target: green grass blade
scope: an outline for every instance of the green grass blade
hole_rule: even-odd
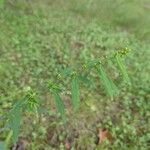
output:
[[[64,104],[60,96],[57,92],[54,92],[54,96],[55,100],[56,108],[58,112],[59,114],[60,112],[61,117],[65,123],[66,121],[65,108]]]
[[[102,81],[104,86],[107,93],[110,97],[113,97],[116,93],[118,91],[116,86],[111,79],[109,79],[105,71],[104,70],[104,69],[101,64],[97,66],[96,65],[96,69],[100,78]]]
[[[126,83],[130,83],[130,80],[127,72],[124,64],[120,56],[118,55],[115,56],[118,67],[119,68],[121,73],[123,77],[124,82]]]
[[[79,95],[79,90],[78,79],[75,75],[73,78],[72,76],[71,87],[71,91],[72,99],[71,97],[72,104],[74,108],[74,110],[77,110],[79,107],[80,100]]]

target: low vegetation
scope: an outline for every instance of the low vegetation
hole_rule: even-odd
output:
[[[49,150],[53,149],[68,150],[80,150],[123,149],[148,150],[150,141],[149,119],[150,115],[149,110],[150,103],[149,75],[150,70],[149,57],[150,52],[149,37],[150,31],[149,27],[150,21],[149,13],[150,9],[150,3],[145,0],[135,1],[137,0],[108,0],[92,0],[88,1],[70,0],[71,1],[48,0],[38,1],[0,0],[0,24],[1,28],[0,35],[0,117],[0,149],[13,149],[17,150],[18,148],[32,150]]]

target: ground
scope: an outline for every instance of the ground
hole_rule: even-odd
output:
[[[37,118],[35,113],[24,113],[22,118],[18,144],[25,146],[27,150],[32,150],[71,149],[80,150],[123,149],[148,150],[150,146],[150,124],[149,119],[150,115],[149,102],[150,97],[149,80],[150,66],[149,62],[150,48],[149,40],[150,30],[150,18],[149,14],[150,10],[150,4],[148,0],[116,0],[115,2],[112,0],[91,0],[87,1],[71,0],[67,1],[63,0],[42,0],[44,1],[36,0],[25,1],[13,0],[5,0],[0,3],[0,25],[1,29],[0,34],[0,112],[1,116],[0,127],[0,141],[5,141],[8,137],[9,131],[4,128],[6,123],[2,118],[12,108],[14,103],[20,100],[26,95],[27,89],[31,88],[35,92],[43,108],[47,109],[46,113],[42,112]],[[131,86],[123,83],[121,76],[114,63],[106,64],[105,68],[108,74],[119,89],[119,94],[113,97],[113,99],[108,97],[100,80],[95,72],[90,73],[90,81],[85,84],[80,82],[80,98],[81,102],[79,110],[74,112],[70,102],[71,97],[70,92],[70,80],[65,77],[58,84],[65,90],[60,94],[65,104],[67,118],[67,122],[65,125],[56,113],[53,96],[47,87],[47,81],[51,80],[58,82],[58,75],[64,68],[69,67],[78,71],[82,76],[82,65],[94,59],[103,59],[103,56],[111,56],[115,51],[126,47],[132,50],[129,53],[125,58],[125,63],[131,82]],[[100,135],[102,130],[107,131],[111,137],[100,143]],[[13,147],[11,138],[8,143],[8,147]]]

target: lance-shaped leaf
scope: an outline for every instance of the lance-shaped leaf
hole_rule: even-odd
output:
[[[13,107],[8,114],[8,126],[10,126],[10,128],[12,131],[12,135],[13,143],[16,143],[18,139],[19,132],[20,126],[22,115],[22,109],[26,102],[26,101],[27,100],[23,99],[18,101],[13,105]]]
[[[74,108],[74,110],[77,110],[79,106],[80,103],[79,92],[78,78],[77,75],[73,75],[71,83],[71,91],[72,99],[71,97],[72,104]]]
[[[13,140],[13,143],[16,143],[18,139],[19,132],[21,119],[22,117],[21,112],[22,114],[21,109],[22,108],[16,107],[18,108],[14,109],[10,112],[9,121],[10,128],[11,128],[13,132],[12,136]]]
[[[66,122],[65,109],[65,107],[63,101],[60,96],[59,94],[62,90],[58,85],[50,81],[48,84],[48,86],[49,90],[53,93],[56,107],[57,111],[61,116],[61,118],[62,118],[64,122]]]
[[[65,107],[64,104],[58,92],[54,91],[53,91],[55,102],[56,108],[59,114],[60,114],[63,121],[64,122],[66,122]]]
[[[119,68],[121,73],[123,77],[124,82],[126,83],[130,83],[130,80],[127,72],[122,59],[119,54],[116,54],[115,57],[118,67]]]
[[[117,87],[116,86],[110,78],[109,80],[109,78],[104,70],[104,69],[101,63],[97,65],[96,64],[96,69],[100,78],[102,81],[106,91],[110,97],[113,97],[118,91]]]

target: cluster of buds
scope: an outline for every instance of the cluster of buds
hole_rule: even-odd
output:
[[[115,56],[119,56],[118,55],[122,57],[126,55],[127,55],[128,52],[132,50],[130,49],[126,47],[127,48],[124,48],[116,52],[115,51]]]

